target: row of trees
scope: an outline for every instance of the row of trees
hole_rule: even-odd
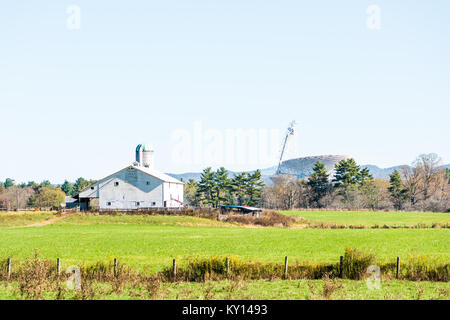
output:
[[[40,183],[32,182],[16,184],[14,180],[8,177],[2,184],[0,181],[0,209],[17,210],[31,208],[59,208],[61,204],[65,202],[65,196],[73,196],[86,187],[95,182],[91,180],[87,180],[83,178],[79,178],[73,185],[66,180],[62,186],[55,186],[50,181],[46,180]]]
[[[192,206],[197,206],[218,207],[223,204],[233,205],[232,204],[253,206],[259,203],[264,185],[261,179],[261,172],[258,170],[252,173],[241,173],[235,174],[230,179],[229,173],[226,169],[222,167],[214,171],[209,167],[203,171],[199,182],[190,179],[185,186],[185,201]]]
[[[390,176],[390,180],[374,179],[367,168],[362,168],[352,159],[345,159],[335,165],[334,172],[330,176],[323,163],[317,162],[313,168],[313,174],[306,180],[300,180],[288,175],[281,175],[273,177],[274,186],[263,189],[260,205],[267,208],[287,209],[296,208],[362,209],[381,210],[389,209],[447,211],[450,207],[449,199],[450,187],[450,171],[442,169],[439,165],[440,159],[436,154],[419,155],[412,165],[403,167],[400,171],[396,171]]]

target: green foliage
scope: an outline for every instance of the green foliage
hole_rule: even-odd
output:
[[[362,279],[366,271],[369,266],[375,263],[375,255],[371,254],[367,254],[349,247],[345,249],[345,254],[343,260],[343,276],[348,279],[358,280]]]
[[[73,186],[73,189],[72,196],[74,196],[78,194],[89,186],[97,182],[96,180],[87,180],[82,177],[78,178]]]
[[[400,278],[403,279],[413,280],[428,281],[450,281],[450,263],[442,264],[436,259],[432,257],[428,256],[420,256],[408,255],[406,262],[401,269]]]
[[[8,188],[13,186],[15,185],[14,180],[10,178],[6,178],[5,182],[3,184],[4,188]]]
[[[61,204],[65,202],[65,193],[58,188],[54,187],[39,187],[37,193],[31,196],[29,200],[29,205],[36,208],[60,208]]]
[[[260,170],[256,170],[255,172],[251,174],[247,173],[247,177],[246,194],[248,197],[246,202],[245,203],[246,205],[253,206],[257,204],[261,197],[262,191],[264,184],[261,179],[262,178]]]
[[[237,201],[237,205],[244,205],[246,200],[247,190],[247,186],[249,182],[249,180],[248,175],[244,172],[240,173],[238,173],[233,176],[232,181],[232,189]]]
[[[202,203],[208,206],[213,206],[216,202],[215,189],[216,191],[216,181],[214,173],[210,166],[209,168],[204,169],[202,173],[201,178],[198,184],[197,192],[197,196],[200,198]]]
[[[214,207],[218,207],[220,204],[229,203],[232,201],[231,190],[231,182],[228,176],[228,171],[224,167],[220,167],[213,175],[215,189],[214,192]]]
[[[394,205],[396,209],[401,210],[403,207],[403,205],[408,198],[408,193],[407,189],[403,187],[403,184],[399,173],[396,169],[390,176],[389,174],[390,180],[390,186],[388,189],[394,202]]]
[[[38,186],[38,184],[34,181],[29,181],[27,184],[28,187],[30,187],[34,188]]]
[[[63,185],[61,187],[62,191],[68,196],[73,196],[74,194],[74,186],[69,181],[65,180]]]
[[[374,180],[372,175],[370,173],[369,169],[365,167],[363,168],[361,168],[357,175],[357,179],[359,184],[361,185],[365,185],[366,183],[371,182]]]
[[[360,167],[358,166],[353,158],[345,159],[338,162],[335,166],[335,171],[336,171],[334,179],[335,185],[337,187],[346,187],[351,185],[355,185],[359,183],[359,173]]]
[[[210,167],[203,170],[199,183],[196,186],[196,198],[200,199],[201,203],[208,206],[218,207],[222,204],[234,204],[236,199],[237,204],[242,205],[248,205],[252,206],[257,204],[260,199],[264,185],[261,179],[261,173],[258,169],[253,173],[243,173],[235,174],[230,180],[228,171],[222,167],[214,172]]]
[[[309,178],[307,184],[311,187],[312,195],[311,200],[315,206],[320,207],[320,201],[328,192],[329,194],[331,185],[328,180],[329,176],[324,163],[317,161],[313,167],[313,174]]]
[[[49,180],[46,180],[42,181],[39,185],[39,187],[43,188],[44,187],[51,187],[52,185],[50,181]]]
[[[198,190],[198,184],[195,180],[191,179],[189,179],[189,180],[184,186],[184,202],[190,206],[196,207],[200,206],[201,200],[200,196],[197,190]]]
[[[346,188],[350,186],[359,185],[363,185],[369,181],[373,181],[373,177],[370,173],[368,168],[360,168],[360,166],[356,164],[355,160],[352,158],[339,161],[335,166],[335,171],[336,171],[334,179],[335,185],[337,187],[342,187]]]

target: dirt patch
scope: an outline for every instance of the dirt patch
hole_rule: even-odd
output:
[[[59,221],[71,215],[69,214],[62,214],[64,215],[54,217],[46,220],[37,222],[24,226],[22,227],[38,227],[50,225]]]

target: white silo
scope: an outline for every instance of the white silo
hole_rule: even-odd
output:
[[[145,144],[142,147],[142,165],[151,169],[154,169],[154,151],[150,149],[149,145]]]

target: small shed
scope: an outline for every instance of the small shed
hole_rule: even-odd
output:
[[[70,209],[78,207],[79,204],[77,199],[70,197],[71,196],[66,196],[65,198],[65,202],[63,206],[64,207],[68,209]]]
[[[242,214],[249,214],[255,217],[261,217],[262,213],[262,209],[260,208],[252,207],[248,206],[232,205],[221,205],[220,207],[222,214],[224,214],[234,212]]]

